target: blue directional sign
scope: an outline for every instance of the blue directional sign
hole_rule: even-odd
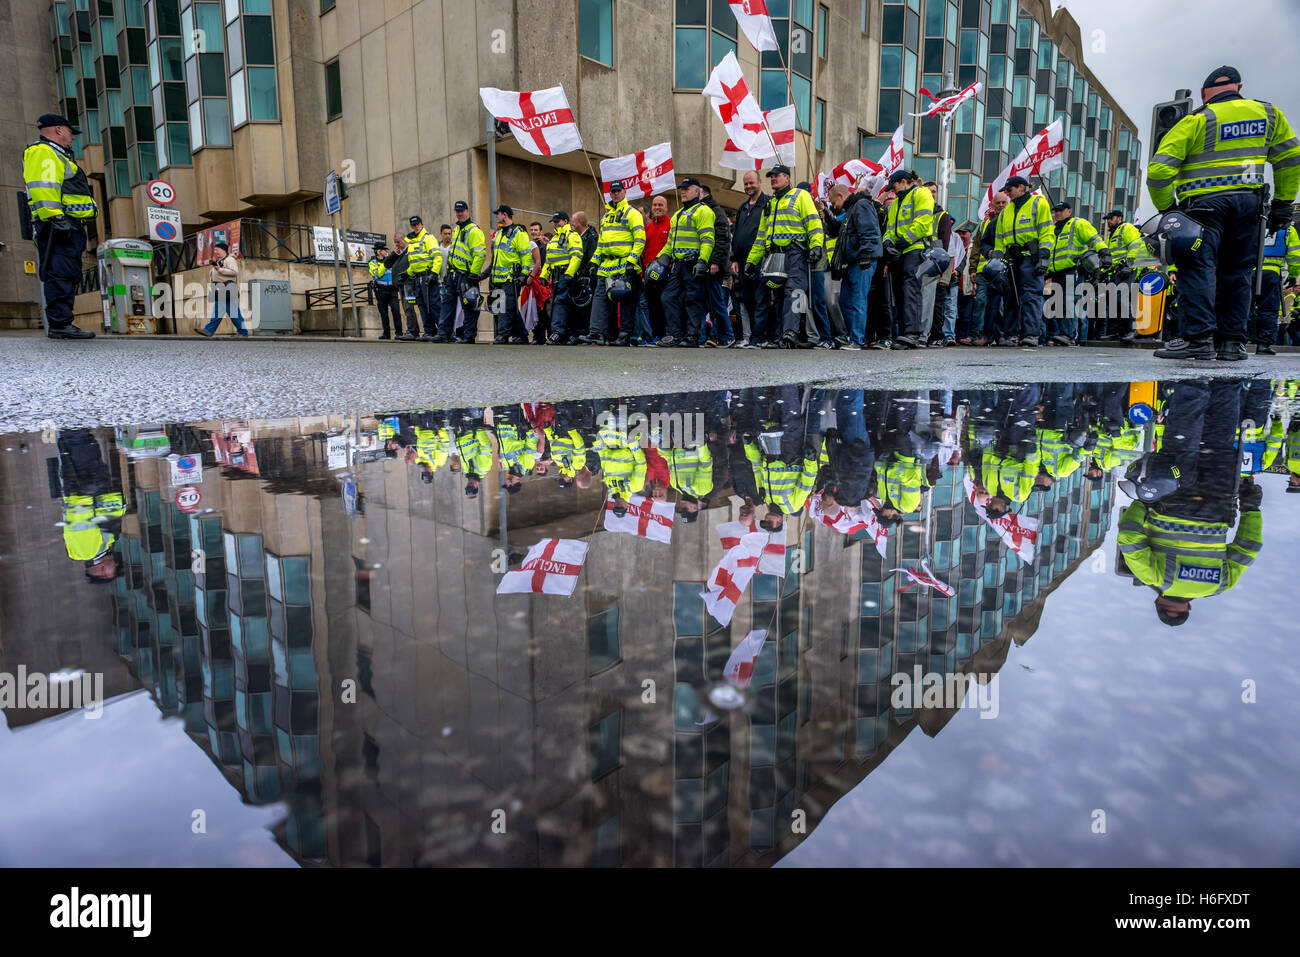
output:
[[[1136,425],[1143,425],[1152,420],[1155,413],[1153,407],[1146,403],[1137,403],[1129,407],[1128,413],[1128,417],[1131,422]]]

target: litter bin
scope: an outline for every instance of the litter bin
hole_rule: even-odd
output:
[[[97,255],[104,329],[108,331],[121,334],[152,334],[156,332],[152,295],[152,270],[153,248],[148,242],[131,239],[108,239],[98,247]]]

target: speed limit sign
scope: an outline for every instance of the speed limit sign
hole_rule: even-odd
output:
[[[176,494],[175,500],[179,510],[188,513],[196,510],[201,501],[201,492],[194,486],[191,485],[180,488]]]
[[[149,182],[147,189],[149,197],[155,202],[164,205],[170,205],[176,198],[176,194],[172,186],[164,180],[156,179]]]

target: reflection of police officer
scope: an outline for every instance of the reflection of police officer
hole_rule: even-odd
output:
[[[1282,111],[1270,103],[1241,97],[1242,79],[1236,68],[1225,66],[1210,73],[1200,91],[1204,106],[1180,120],[1161,140],[1148,170],[1147,186],[1158,210],[1183,209],[1204,228],[1199,249],[1179,264],[1180,338],[1155,353],[1158,358],[1215,359],[1232,360],[1246,359],[1244,344],[1251,301],[1251,282],[1258,252],[1258,229],[1265,163],[1272,164],[1277,194],[1268,213],[1268,231],[1284,230],[1292,219],[1292,205],[1300,188],[1300,144]]]
[[[58,481],[63,511],[63,536],[68,558],[84,562],[87,579],[94,583],[106,582],[116,577],[117,565],[112,549],[121,528],[121,518],[125,513],[125,501],[121,492],[113,488],[112,476],[102,456],[99,444],[88,429],[75,429],[59,433],[57,441],[58,454],[57,465]]]

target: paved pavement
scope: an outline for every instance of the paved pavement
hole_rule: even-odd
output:
[[[91,341],[51,341],[36,333],[0,334],[0,431],[161,421],[273,417],[565,399],[806,382],[862,388],[947,388],[1029,381],[1105,381],[1216,376],[1300,376],[1300,353],[1233,363],[1170,362],[1154,359],[1149,350],[1126,348],[1019,349],[959,348],[913,352],[875,352],[436,345],[369,340],[148,338],[100,337]]]

